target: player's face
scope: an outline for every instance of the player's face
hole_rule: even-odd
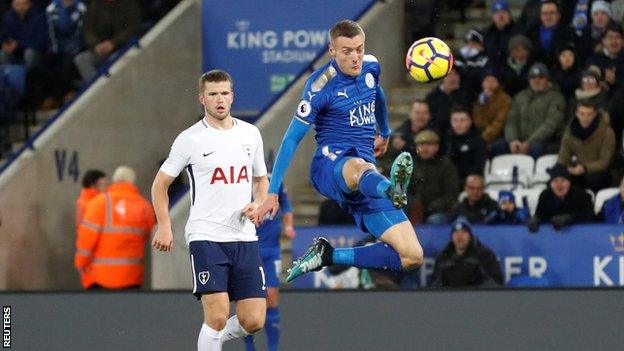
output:
[[[342,36],[337,37],[331,41],[329,48],[330,55],[335,58],[337,64],[342,72],[350,76],[357,76],[361,73],[364,53],[364,45],[365,39],[363,35],[358,35],[352,38],[349,38]]]
[[[558,177],[550,181],[551,188],[553,192],[557,197],[562,198],[566,196],[569,190],[571,183],[567,178],[562,177]]]
[[[588,128],[597,116],[597,111],[592,107],[586,106],[582,106],[582,105],[577,108],[576,113],[576,117],[583,128]]]
[[[230,115],[231,106],[233,102],[233,93],[230,81],[223,81],[221,82],[207,82],[205,83],[203,92],[199,96],[199,101],[204,107],[205,113],[207,117],[211,117],[219,120],[223,120]]]
[[[423,142],[425,143],[421,143],[417,144],[417,151],[421,159],[426,160],[433,158],[437,153],[439,149],[439,144],[437,143]]]
[[[472,121],[468,114],[464,112],[456,112],[451,115],[451,124],[453,131],[456,135],[462,135],[466,133],[470,128],[472,124]]]
[[[464,252],[467,248],[470,242],[470,234],[467,230],[461,229],[459,230],[455,230],[452,235],[452,240],[456,250]]]
[[[410,119],[413,126],[412,127],[419,130],[428,124],[430,120],[430,113],[428,105],[425,103],[419,102],[415,102],[412,106],[410,113]]]

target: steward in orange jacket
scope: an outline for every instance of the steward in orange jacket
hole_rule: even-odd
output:
[[[97,196],[89,203],[86,213],[78,231],[74,264],[81,273],[81,279],[82,285],[85,289],[93,286],[114,289],[128,288],[141,286],[143,281],[144,263],[143,264],[145,242],[149,239],[154,222],[154,215],[150,203],[142,197],[138,189],[134,184],[134,172],[128,167],[119,167],[112,179],[114,184],[110,186],[106,192]],[[129,176],[123,177],[117,177],[118,171],[123,168]]]

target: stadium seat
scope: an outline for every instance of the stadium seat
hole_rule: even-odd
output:
[[[535,171],[532,178],[532,187],[543,184],[545,189],[545,185],[549,182],[550,177],[547,171],[556,163],[558,156],[557,154],[547,154],[549,155],[544,155],[538,158],[535,165]]]
[[[523,198],[526,197],[527,199],[530,214],[534,216],[536,209],[538,203],[539,197],[543,189],[529,188],[531,189],[518,189],[514,190],[515,202],[517,208],[523,208]]]
[[[494,157],[491,162],[490,167],[490,172],[485,177],[485,181],[488,186],[493,185],[504,184],[506,189],[519,187],[526,188],[530,187],[534,168],[534,161],[532,157],[525,155],[508,154]],[[515,176],[514,174],[514,168],[518,170]]]
[[[606,188],[601,190],[596,194],[595,199],[595,213],[598,214],[602,208],[604,202],[615,195],[619,193],[620,189],[617,187],[613,187],[611,188]]]

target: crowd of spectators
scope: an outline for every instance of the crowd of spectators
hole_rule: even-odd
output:
[[[0,81],[0,126],[7,126],[15,116],[17,110],[30,111],[55,109],[75,96],[76,92],[98,74],[98,68],[114,57],[128,42],[146,30],[178,3],[180,0],[1,0],[0,5],[0,63],[2,67]],[[24,72],[21,76],[25,86],[24,91],[19,93],[19,105],[4,96],[11,96],[11,92],[19,90],[13,80],[4,78],[7,72]]]
[[[407,119],[392,135],[388,154],[378,161],[381,172],[387,172],[392,159],[402,151],[411,152],[415,161],[414,173],[410,184],[408,210],[409,217],[414,223],[445,224],[462,217],[473,223],[524,223],[535,229],[542,223],[553,223],[557,229],[572,223],[605,220],[604,209],[597,217],[594,213],[592,199],[585,189],[596,193],[604,188],[618,186],[624,170],[622,135],[624,128],[624,38],[621,20],[624,12],[624,1],[569,1],[564,4],[551,0],[527,1],[518,20],[513,18],[509,3],[504,0],[494,0],[490,6],[491,22],[487,27],[470,29],[465,33],[464,44],[455,51],[455,68],[421,101],[415,101]],[[487,187],[483,177],[487,160],[503,154],[524,154],[536,159],[545,154],[557,154],[556,166],[552,168],[546,190],[541,194],[535,215],[531,218],[526,206],[516,206],[513,189],[503,189],[498,198],[490,198],[484,191]],[[621,207],[614,206],[618,213],[612,217],[621,217]],[[458,197],[462,190],[466,193],[460,202]]]

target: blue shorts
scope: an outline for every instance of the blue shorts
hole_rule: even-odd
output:
[[[315,189],[324,196],[337,201],[341,206],[353,215],[359,228],[379,238],[385,231],[393,225],[408,220],[403,212],[395,208],[390,200],[386,198],[370,198],[359,192],[353,192],[348,189],[342,176],[342,168],[347,160],[354,157],[358,157],[368,161],[356,148],[340,150],[327,146],[318,149],[312,161],[310,179]]]
[[[266,286],[278,288],[280,284],[279,276],[282,269],[282,263],[280,254],[274,255],[276,254],[265,255],[263,254],[261,258],[262,260],[262,264],[264,269],[266,282]]]
[[[266,298],[266,292],[265,275],[260,260],[258,242],[232,242],[192,241],[189,245],[191,264],[194,279],[193,286],[193,294],[199,299],[202,294],[217,292],[227,292],[231,301],[237,301],[249,298]]]

